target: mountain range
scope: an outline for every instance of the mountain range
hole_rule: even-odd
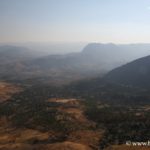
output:
[[[93,150],[104,149],[102,150],[115,149],[121,149],[125,146],[125,142],[130,139],[134,141],[146,141],[150,139],[150,132],[149,128],[150,122],[149,118],[150,114],[150,93],[149,89],[150,85],[150,64],[149,45],[123,45],[105,44],[93,43],[87,45],[81,52],[71,53],[62,55],[58,54],[52,55],[44,55],[24,47],[6,46],[0,47],[0,113],[0,149],[22,150],[23,149],[51,149],[55,150],[59,149],[78,150]],[[62,86],[53,86],[58,84]],[[129,149],[128,145],[125,149]],[[80,80],[78,82],[74,80]]]
[[[32,49],[29,49],[25,47],[12,46],[8,45],[4,46],[0,46],[0,62],[1,60],[0,69],[0,79],[10,80],[14,81],[19,79],[19,81],[36,79],[42,81],[53,81],[53,83],[68,83],[68,82],[85,78],[100,76],[102,76],[111,70],[115,68],[133,60],[150,54],[150,44],[137,44],[123,45],[107,44],[95,43],[91,43],[84,47],[84,48],[81,52],[77,52],[65,54],[59,54],[47,55],[43,56],[42,52],[37,51]]]

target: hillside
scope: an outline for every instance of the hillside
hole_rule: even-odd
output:
[[[141,58],[131,62],[127,64],[113,70],[108,73],[105,77],[105,79],[111,82],[127,85],[132,86],[142,87],[146,88],[150,87],[150,56],[146,56],[146,57]]]
[[[0,149],[8,149],[12,150],[16,149],[20,150],[25,149],[51,149],[55,150],[60,149],[80,150],[117,149],[134,149],[134,147],[130,147],[124,146],[127,140],[136,141],[148,141],[150,137],[149,125],[150,123],[149,115],[150,117],[150,94],[149,89],[144,89],[131,86],[126,86],[123,84],[113,83],[106,79],[107,75],[103,78],[86,79],[78,82],[74,82],[68,85],[59,87],[55,87],[50,84],[36,83],[38,84],[28,86],[28,82],[24,82],[23,90],[18,92],[16,91],[9,95],[8,99],[0,103]],[[147,58],[144,64],[149,64],[149,56],[143,58],[138,65],[143,64],[143,59]],[[9,87],[7,82],[3,87]],[[15,88],[10,88],[8,92],[9,92]],[[140,60],[138,58],[135,62]]]
[[[11,96],[17,93],[21,92],[22,89],[20,89],[22,88],[17,85],[14,85],[9,83],[3,82],[1,80],[0,85],[0,103],[5,101],[11,98]]]
[[[150,45],[143,44],[139,45],[138,44],[128,45],[123,45],[107,44],[95,43],[91,43],[86,46],[85,46],[81,52],[62,55],[50,55],[36,59],[31,62],[31,65],[47,69],[55,68],[57,69],[68,70],[66,69],[82,72],[101,72],[99,73],[104,72],[103,73],[123,64],[140,57],[150,54]]]
[[[95,122],[88,120],[85,114],[86,108],[82,100],[69,98],[51,98],[51,95],[55,93],[51,91],[55,90],[50,87],[44,87],[40,86],[42,87],[37,87],[28,89],[24,91],[13,96],[10,101],[6,101],[0,105],[0,149],[8,149],[12,150],[16,149],[20,150],[25,149],[44,149],[51,150],[51,149],[55,150],[59,149],[74,150],[88,150],[97,149],[99,146],[99,141],[103,134],[103,130],[93,130],[95,127]],[[88,138],[93,137],[95,138]]]
[[[150,44],[144,44],[122,45],[108,44],[94,43],[90,43],[80,52],[64,54],[51,55],[47,55],[44,53],[34,50],[28,49],[24,47],[10,46],[0,46],[0,59],[2,63],[0,65],[0,79],[3,80],[20,83],[21,82],[32,84],[38,83],[47,83],[55,85],[60,85],[67,84],[73,81],[76,81],[81,79],[90,78],[98,76],[102,76],[109,71],[132,60],[149,54]]]

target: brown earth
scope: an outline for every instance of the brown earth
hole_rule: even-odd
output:
[[[105,149],[106,150],[150,150],[150,147],[146,146],[148,147],[144,146],[134,146],[120,145],[113,145],[115,146],[111,146]]]
[[[68,140],[63,142],[58,142],[50,144],[48,143],[41,143],[40,145],[40,142],[46,141],[53,136],[55,136],[55,133],[51,132],[41,132],[36,130],[30,129],[14,129],[8,128],[4,130],[0,130],[0,150],[93,150],[86,144],[82,144],[82,142],[78,141],[76,143],[75,139],[74,142]],[[37,145],[36,142],[36,141],[38,141]]]
[[[19,143],[15,144],[8,144],[4,146],[6,147],[1,147],[0,150],[92,150],[91,148],[85,145],[77,143],[73,143],[73,142],[66,141],[66,142],[51,144],[44,144],[32,145]]]
[[[71,133],[70,134],[68,138],[70,141],[75,142],[81,143],[85,145],[87,145],[92,148],[97,149],[98,149],[99,145],[99,141],[101,140],[103,133],[103,131],[99,131],[87,130],[78,130],[80,131],[75,131]]]
[[[0,102],[2,102],[8,100],[12,95],[21,91],[22,90],[19,86],[4,82],[0,81]]]

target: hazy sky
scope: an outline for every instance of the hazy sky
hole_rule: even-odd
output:
[[[0,0],[0,42],[19,42],[38,41],[45,42],[49,41],[76,42],[108,42],[123,43],[150,42],[150,0]]]

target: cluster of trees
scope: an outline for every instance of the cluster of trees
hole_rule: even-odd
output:
[[[62,135],[67,135],[70,131],[79,129],[81,125],[77,123],[79,122],[74,122],[65,112],[59,111],[58,107],[63,104],[59,104],[54,102],[49,102],[48,99],[53,98],[63,98],[64,95],[61,88],[59,88],[48,86],[43,85],[39,86],[35,86],[28,88],[22,92],[15,95],[11,97],[11,99],[5,102],[0,104],[0,116],[6,116],[12,123],[15,127],[24,127],[36,129],[44,131],[48,131],[51,130],[62,133]]]
[[[128,141],[140,141],[138,142],[144,141],[148,141],[150,138],[150,129],[149,131],[150,125],[150,111],[146,111],[141,105],[137,106],[137,104],[135,107],[122,105],[115,106],[110,104],[108,105],[102,103],[101,106],[105,106],[103,107],[99,107],[98,101],[93,102],[89,101],[90,102],[86,102],[87,107],[86,114],[89,119],[95,121],[97,124],[97,128],[103,128],[105,131],[103,138],[100,142],[100,147],[103,148],[109,145],[116,144],[125,144],[127,140]],[[139,113],[138,115],[136,114]]]
[[[58,116],[60,112],[57,109],[57,105],[56,107],[53,103],[49,103],[47,100],[52,97],[57,97],[57,91],[58,90],[53,87],[47,86],[38,86],[40,87],[35,87],[29,88],[22,92],[11,97],[11,99],[1,104],[0,105],[0,116],[7,116],[13,124],[16,127],[20,127],[37,128],[43,130],[49,130],[51,129],[61,131],[66,131],[67,129],[66,124],[69,124],[69,122],[60,122],[57,118],[56,116]]]

